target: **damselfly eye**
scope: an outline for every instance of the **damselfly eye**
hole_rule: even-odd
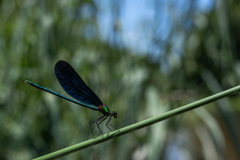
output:
[[[117,112],[115,111],[113,111],[113,114],[112,114],[114,118],[117,118]]]

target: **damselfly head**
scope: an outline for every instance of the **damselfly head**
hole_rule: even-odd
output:
[[[113,111],[112,114],[114,118],[117,118],[117,112],[115,111]]]
[[[23,80],[24,83],[28,83],[28,80]]]

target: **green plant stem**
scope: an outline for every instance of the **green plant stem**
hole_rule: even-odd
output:
[[[120,129],[98,137],[94,139],[88,140],[83,142],[52,153],[46,155],[35,159],[36,160],[45,160],[58,158],[71,153],[97,144],[108,140],[134,131],[158,122],[169,118],[174,116],[188,111],[204,105],[223,98],[234,94],[238,93],[240,89],[240,86],[238,86],[227,90],[211,96],[197,101],[189,104],[167,112],[161,115],[136,123],[126,127]]]

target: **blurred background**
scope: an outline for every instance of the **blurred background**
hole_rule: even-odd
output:
[[[54,67],[58,60],[64,60],[71,64],[85,82],[101,99],[113,111],[118,111],[118,118],[111,121],[114,126],[121,128],[160,114],[230,88],[240,84],[240,2],[236,0],[180,0],[132,0],[128,1],[110,0],[60,0],[56,1],[38,0],[0,0],[0,160],[23,160],[35,158],[87,140],[89,121],[102,115],[101,114],[77,105],[23,83],[26,79],[64,95],[68,96],[57,81],[54,71]],[[186,113],[106,142],[85,149],[60,158],[64,160],[70,159],[119,160],[127,159],[138,160],[240,160],[240,127],[239,123],[240,107],[240,95],[234,95]],[[95,137],[101,135],[99,131],[95,125],[94,130]],[[108,132],[104,122],[101,126],[104,133]]]

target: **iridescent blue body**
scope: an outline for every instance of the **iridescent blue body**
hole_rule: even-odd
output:
[[[101,100],[99,98],[85,83],[73,68],[66,62],[61,60],[56,63],[55,68],[55,74],[60,84],[65,91],[71,96],[77,100],[72,99],[50,90],[44,87],[38,85],[30,81],[26,80],[24,80],[24,82],[33,86],[37,88],[45,91],[55,95],[69,101],[74,103],[102,113],[104,115],[100,117],[90,121],[89,123],[90,125],[90,129],[92,133],[93,137],[94,137],[92,130],[92,124],[96,123],[101,133],[103,134],[99,126],[104,120],[110,116],[110,117],[106,125],[112,132],[108,125],[112,126],[114,128],[110,123],[112,116],[117,119],[117,112],[113,111],[112,113],[107,106],[108,105],[103,104]]]
[[[24,82],[33,86],[42,90],[46,91],[55,95],[62,98],[74,103],[79,105],[83,105],[82,106],[90,108],[94,110],[98,110],[98,107],[91,105],[78,101],[71,99],[56,92],[50,90],[44,87],[38,85],[28,80],[24,80]]]

